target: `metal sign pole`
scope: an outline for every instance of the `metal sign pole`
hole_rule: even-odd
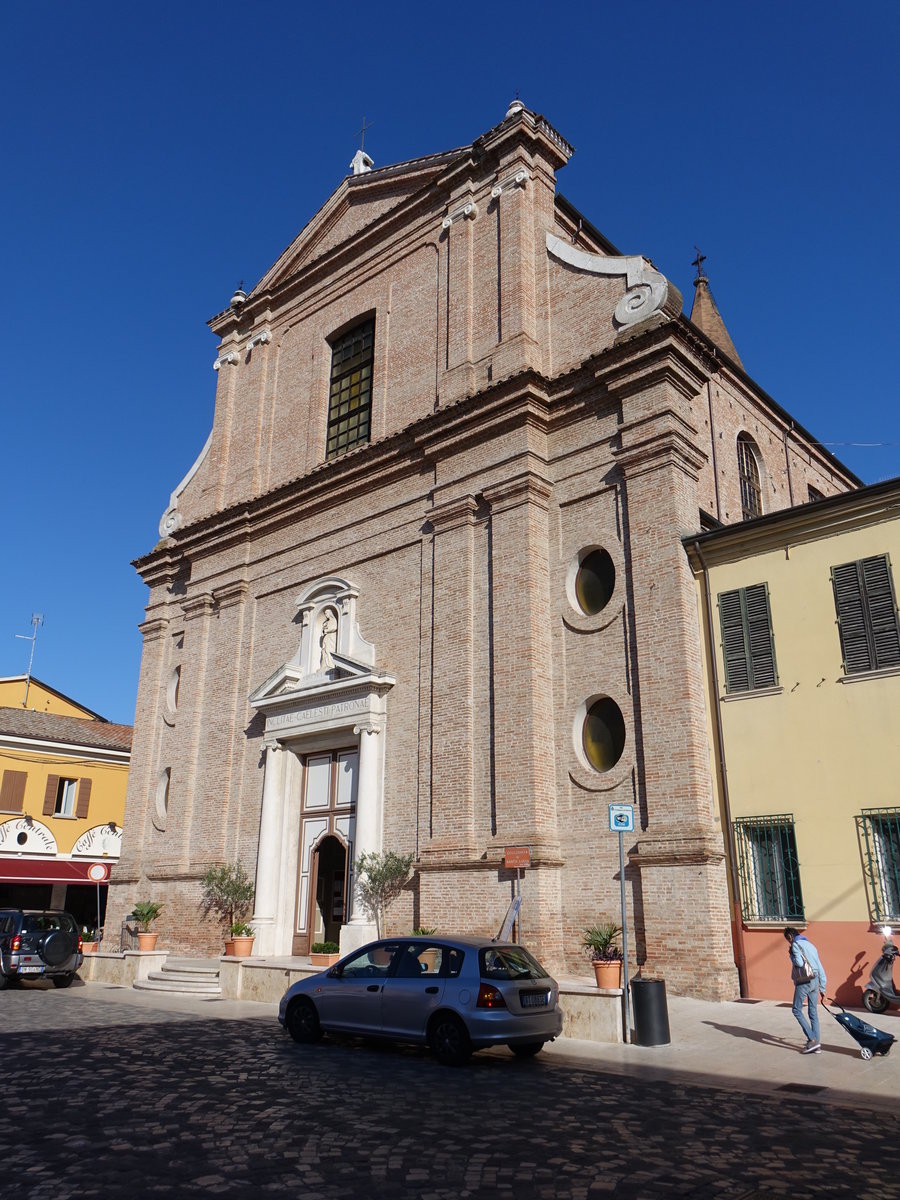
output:
[[[626,1045],[631,1042],[629,977],[628,968],[628,946],[625,879],[623,834],[620,828],[618,833],[619,853],[620,887],[621,919],[623,954],[623,981],[625,1016],[625,1025],[624,1032]]]
[[[631,1040],[630,992],[629,987],[627,926],[625,871],[623,833],[634,831],[634,806],[627,804],[610,804],[609,809],[609,829],[618,833],[619,853],[620,899],[623,956],[624,1042],[629,1044]]]

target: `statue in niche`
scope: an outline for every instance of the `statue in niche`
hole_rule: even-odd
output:
[[[327,608],[324,612],[320,629],[319,642],[321,650],[319,670],[328,672],[334,668],[333,654],[336,650],[337,636],[337,622],[333,609]]]

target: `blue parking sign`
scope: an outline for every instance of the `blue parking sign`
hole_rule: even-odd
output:
[[[634,806],[625,804],[610,804],[609,809],[609,827],[612,832],[630,832],[634,830]]]

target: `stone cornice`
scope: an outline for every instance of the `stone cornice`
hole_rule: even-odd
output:
[[[431,524],[436,532],[441,533],[464,526],[471,526],[475,524],[478,504],[475,498],[469,494],[461,497],[439,503],[425,513],[426,518]]]
[[[146,583],[151,587],[172,585],[182,568],[182,556],[179,547],[173,538],[167,537],[160,541],[150,554],[132,561],[132,565],[139,572]]]
[[[673,321],[648,330],[644,336],[622,343],[617,348],[618,354],[600,357],[596,362],[596,379],[618,398],[624,398],[661,384],[672,386],[686,398],[691,399],[698,394],[709,377],[698,361],[682,344],[681,339],[672,334],[679,328]]]
[[[446,871],[458,871],[462,868],[475,871],[503,871],[511,878],[515,878],[515,870],[504,866],[503,852],[486,851],[484,855],[479,856],[476,851],[462,847],[455,851],[444,847],[429,848],[425,847],[416,861],[415,869],[423,873],[436,873]],[[531,857],[529,870],[544,868],[558,869],[565,865],[557,847],[540,848],[530,843]]]
[[[696,834],[684,833],[668,834],[661,831],[655,835],[640,836],[636,846],[629,854],[629,862],[641,867],[654,866],[681,866],[685,864],[719,865],[726,857],[723,836],[700,831]]]
[[[182,602],[182,609],[186,621],[212,614],[216,608],[216,601],[212,594],[204,592],[187,598]]]
[[[145,643],[150,643],[158,640],[164,636],[170,623],[168,618],[151,618],[139,624],[138,628],[142,635]]]
[[[695,444],[696,430],[684,421],[679,414],[669,409],[625,425],[621,429],[621,444],[613,452],[615,460],[626,478],[637,476],[667,465],[674,465],[696,479],[708,456]]]
[[[245,580],[237,580],[212,590],[216,606],[221,610],[242,602],[250,592],[249,583]]]
[[[546,512],[549,508],[549,503],[552,492],[552,484],[546,479],[530,471],[509,479],[498,485],[485,488],[483,494],[493,513],[502,512],[529,503],[537,506]]]

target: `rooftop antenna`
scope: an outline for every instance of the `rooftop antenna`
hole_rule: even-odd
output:
[[[13,635],[18,639],[31,641],[31,648],[27,673],[25,683],[25,693],[22,706],[27,708],[27,700],[30,683],[37,631],[39,627],[43,624],[43,614],[33,613],[31,620],[33,631],[32,635]]]

